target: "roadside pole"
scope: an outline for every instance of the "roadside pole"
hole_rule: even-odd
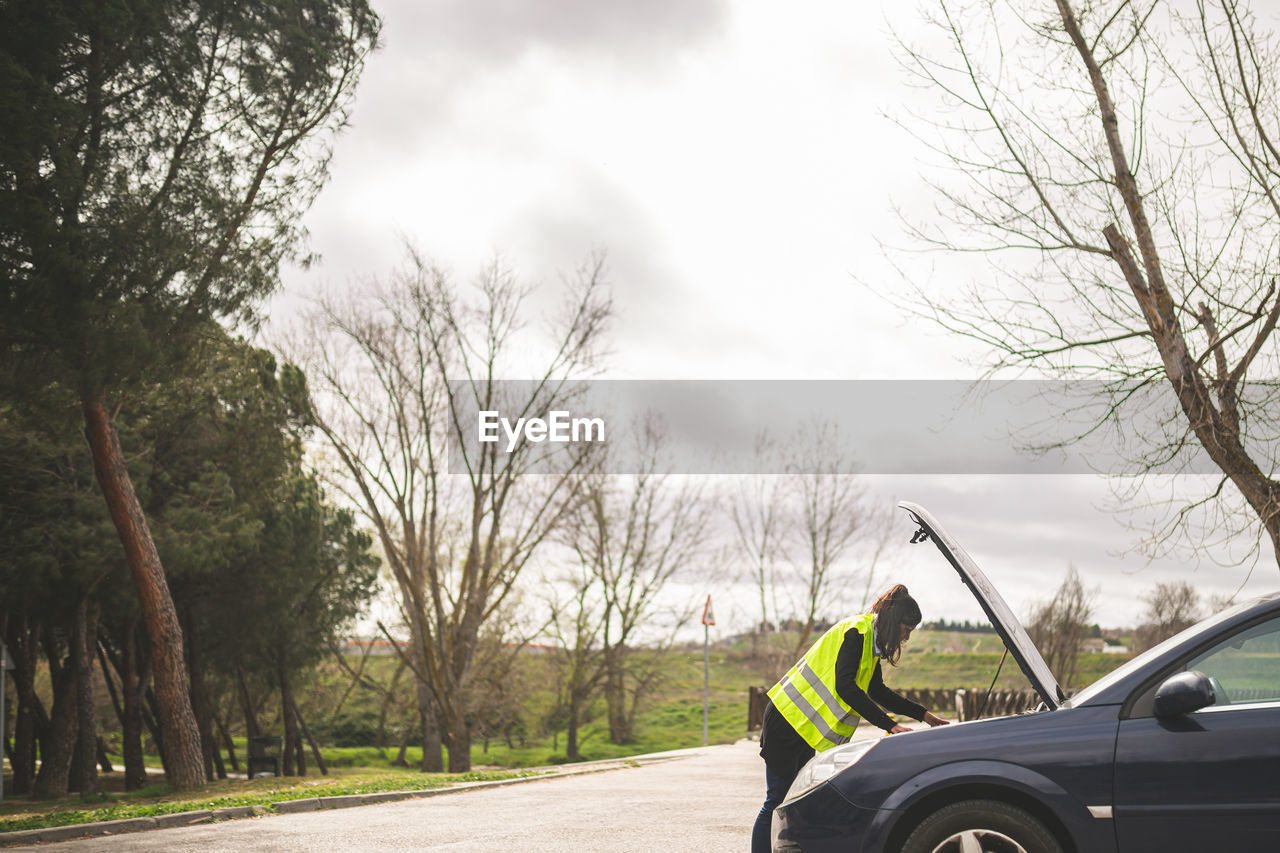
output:
[[[704,627],[704,697],[703,730],[703,746],[709,745],[709,627],[715,623],[710,594],[708,594],[702,617],[702,623]]]

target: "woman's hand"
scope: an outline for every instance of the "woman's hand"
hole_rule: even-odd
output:
[[[926,712],[923,721],[932,727],[949,724],[949,721],[940,718],[930,712]]]
[[[887,732],[889,734],[893,734],[910,732],[912,730],[907,727],[900,724],[895,724],[893,728]]]

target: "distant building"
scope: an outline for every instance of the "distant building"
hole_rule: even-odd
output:
[[[366,654],[374,656],[394,655],[395,650],[391,643],[385,639],[348,638],[343,641],[340,649],[343,654]]]

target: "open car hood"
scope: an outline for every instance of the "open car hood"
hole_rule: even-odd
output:
[[[917,504],[903,501],[900,505],[920,527],[911,542],[931,540],[957,572],[962,580],[971,590],[1008,649],[1041,698],[1050,709],[1056,709],[1065,699],[1065,695],[1039,652],[1003,598],[957,541],[949,535],[927,511]]]

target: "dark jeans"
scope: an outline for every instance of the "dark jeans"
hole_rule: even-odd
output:
[[[765,771],[766,787],[766,798],[754,824],[752,835],[751,853],[771,853],[771,826],[774,809],[780,804],[802,767],[813,754],[811,750],[808,756],[797,756],[794,762],[784,762],[787,766],[782,768],[766,763]]]

